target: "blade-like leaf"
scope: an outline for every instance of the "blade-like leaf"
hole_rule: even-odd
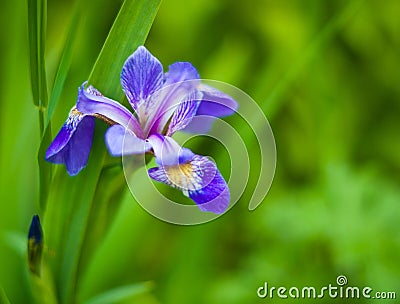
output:
[[[40,144],[38,153],[37,158],[39,169],[39,210],[44,211],[46,207],[49,190],[52,174],[52,169],[53,169],[52,165],[45,160],[45,152],[51,140],[51,129],[50,124],[45,130]]]
[[[113,25],[101,52],[96,62],[89,79],[89,83],[100,90],[104,94],[109,97],[119,100],[124,96],[120,86],[120,75],[123,64],[129,55],[133,53],[139,45],[143,45],[148,34],[160,4],[162,0],[126,0],[123,4],[114,24]],[[109,75],[107,83],[104,80],[104,75]]]
[[[83,241],[87,226],[87,218],[90,211],[96,187],[102,168],[102,164],[104,160],[104,145],[102,141],[103,126],[97,124],[95,132],[95,140],[94,140],[88,166],[75,177],[70,177],[66,172],[64,167],[58,167],[52,181],[52,185],[49,190],[48,202],[44,219],[43,228],[46,233],[46,244],[55,254],[55,258],[49,257],[48,262],[55,281],[59,302],[64,303],[73,303],[74,292],[76,281],[77,264],[79,260]]]
[[[72,53],[79,21],[79,1],[73,11],[71,23],[65,43],[65,45],[61,57],[59,66],[56,74],[53,88],[51,94],[44,125],[44,132],[38,152],[39,176],[39,182],[40,186],[39,195],[39,206],[41,211],[45,210],[47,199],[47,195],[49,191],[49,186],[52,174],[52,167],[44,158],[45,152],[51,141],[51,127],[49,123],[57,104],[59,101],[69,69],[71,63]]]
[[[30,59],[31,83],[33,99],[34,104],[39,107],[39,109],[46,107],[47,103],[47,89],[44,54],[45,50],[46,24],[47,4],[47,0],[28,0],[28,21],[29,37]]]
[[[36,106],[39,106],[39,91],[40,85],[39,68],[39,63],[40,53],[38,41],[39,32],[38,25],[38,0],[28,0],[28,21],[29,37],[30,59],[31,84],[32,93],[33,97],[33,101]]]
[[[51,187],[49,195],[44,227],[47,232],[47,245],[54,250],[57,258],[51,261],[50,265],[54,274],[60,302],[65,303],[74,303],[76,295],[78,294],[79,278],[78,274],[85,265],[80,264],[83,246],[86,239],[86,234],[90,234],[92,227],[88,226],[91,218],[96,218],[96,212],[105,214],[101,208],[91,208],[96,202],[98,185],[104,182],[100,182],[106,154],[106,150],[103,141],[104,125],[97,124],[94,140],[88,166],[75,177],[68,176],[65,172],[65,168],[59,168],[52,182],[58,187]],[[89,81],[93,85],[108,97],[123,97],[119,82],[119,76],[124,61],[138,46],[143,45],[159,6],[161,0],[134,0],[124,2],[92,71]],[[103,178],[111,179],[107,173]],[[85,253],[87,260],[91,253]]]
[[[1,286],[0,287],[0,303],[3,304],[10,304],[10,302],[6,295],[6,294]]]
[[[65,81],[67,77],[71,62],[73,49],[76,39],[77,34],[77,30],[79,26],[80,20],[80,7],[78,4],[83,3],[78,1],[73,11],[69,29],[60,61],[57,72],[55,78],[53,87],[51,93],[45,123],[45,127],[47,127],[55,109],[60,99],[63,89]]]
[[[101,294],[94,297],[85,302],[85,304],[102,304],[117,303],[121,301],[128,300],[132,299],[134,297],[142,294],[149,291],[152,287],[152,282],[146,282],[130,285],[124,286],[113,289]]]
[[[88,221],[88,230],[85,236],[82,249],[82,253],[79,264],[79,274],[85,270],[90,262],[92,262],[93,257],[98,247],[103,242],[99,241],[104,239],[114,219],[114,217],[119,208],[120,204],[118,203],[125,192],[127,188],[125,178],[120,164],[110,166],[104,167],[101,173],[95,194],[94,200]]]
[[[45,46],[47,11],[47,0],[28,0],[28,21],[29,37],[30,59],[31,83],[32,94],[34,104],[39,108],[39,117],[40,134],[42,141],[47,142],[50,140],[51,134],[51,130],[49,129],[45,131],[44,123],[44,109],[47,105],[47,101],[48,97],[47,92],[47,85],[44,54],[45,52]],[[51,169],[44,163],[44,159],[40,156],[43,151],[42,145],[39,150],[39,156],[38,160],[39,168],[39,180],[40,185],[39,198],[39,205],[42,209],[46,200],[47,191],[51,176]]]
[[[26,235],[22,234],[18,232],[11,231],[7,231],[0,235],[0,240],[6,244],[15,251],[16,254],[20,257],[24,257],[26,253]]]

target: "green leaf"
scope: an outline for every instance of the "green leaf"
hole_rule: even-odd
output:
[[[96,296],[83,303],[86,304],[102,304],[117,303],[124,300],[129,300],[136,296],[140,295],[149,291],[153,284],[150,282],[143,282],[145,283],[134,284],[115,288],[104,293]]]
[[[51,141],[51,128],[49,124],[44,132],[39,148],[37,158],[39,169],[39,210],[44,211],[46,207],[48,194],[49,192],[53,169],[53,165],[45,160],[45,156],[46,150],[49,145]]]
[[[29,273],[29,277],[34,303],[43,304],[57,304],[58,302],[54,291],[55,291],[51,274],[46,264],[42,264],[42,268],[41,277],[33,273]]]
[[[33,99],[34,104],[39,107],[39,109],[46,107],[47,103],[47,89],[44,54],[45,50],[46,27],[47,1],[45,0],[28,0],[28,21],[29,37],[30,59],[31,82]]]
[[[122,100],[123,94],[120,85],[120,75],[123,64],[129,55],[133,53],[139,45],[143,45],[148,34],[160,4],[162,0],[126,0],[123,4],[114,24],[113,25],[101,52],[96,62],[89,79],[89,83],[101,91],[105,96],[118,100]],[[106,82],[104,75],[108,75]]]
[[[3,287],[0,286],[0,303],[3,304],[10,304],[10,302],[6,295],[5,291],[4,291]]]
[[[51,129],[45,129],[44,114],[44,109],[47,105],[47,101],[48,97],[47,92],[47,85],[44,55],[45,51],[46,25],[47,19],[47,0],[28,0],[28,23],[29,37],[30,59],[31,87],[34,105],[38,106],[39,112],[39,116],[40,136],[43,137],[39,151],[39,156],[38,160],[39,168],[39,180],[40,185],[39,198],[39,204],[43,209],[48,191],[48,186],[51,176],[51,170],[45,162],[43,156],[44,146],[49,142],[51,135]]]
[[[88,220],[88,227],[84,242],[83,243],[82,254],[79,265],[79,273],[84,271],[92,261],[93,255],[106,236],[114,219],[116,213],[120,206],[120,201],[127,188],[124,174],[121,168],[121,164],[119,163],[116,165],[111,165],[103,168],[98,182],[97,187],[91,208]]]
[[[65,303],[74,303],[78,293],[80,273],[85,267],[81,262],[83,249],[88,235],[92,234],[91,219],[96,219],[96,213],[105,214],[101,208],[93,207],[99,195],[97,191],[108,189],[104,186],[99,189],[99,185],[112,185],[113,179],[109,174],[104,174],[103,169],[106,158],[106,150],[103,140],[105,128],[100,122],[96,127],[92,150],[88,166],[75,177],[68,176],[63,167],[57,170],[49,192],[48,203],[43,227],[46,231],[48,247],[53,249],[57,258],[49,261],[51,269],[54,275],[60,302]],[[92,71],[89,81],[106,96],[118,99],[123,96],[119,81],[119,76],[124,61],[138,46],[143,45],[159,6],[161,0],[135,0],[124,2]],[[84,261],[89,259],[92,252],[86,252]],[[119,201],[115,201],[113,208],[118,208]],[[121,175],[117,173],[115,178],[121,180]],[[96,247],[92,243],[89,247]],[[101,243],[101,238],[96,240]]]
[[[84,2],[78,1],[73,11],[69,29],[60,61],[54,82],[50,97],[45,123],[45,128],[47,127],[53,115],[55,109],[60,99],[68,73],[70,67],[74,45],[76,40],[77,32],[80,22],[80,6],[79,4]]]
[[[51,134],[51,126],[49,123],[52,117],[57,104],[58,104],[71,63],[72,53],[79,21],[79,10],[80,6],[78,4],[83,3],[78,1],[74,8],[68,33],[56,75],[52,91],[51,92],[50,99],[44,124],[44,133],[40,145],[38,153],[39,175],[39,209],[43,211],[46,207],[47,197],[49,191],[49,187],[52,175],[52,165],[45,161],[44,156],[47,148],[50,144],[52,139]]]
[[[76,176],[72,177],[67,174],[64,167],[57,168],[49,191],[48,202],[43,227],[46,232],[46,245],[55,252],[56,259],[49,259],[49,263],[55,282],[60,302],[65,303],[73,303],[73,299],[75,295],[77,266],[79,262],[82,246],[84,240],[87,227],[87,219],[89,215],[94,195],[101,172],[105,154],[104,152],[105,148],[103,141],[104,126],[97,124],[95,131],[95,136],[89,161],[88,166]]]
[[[27,249],[26,243],[27,239],[25,235],[21,233],[13,231],[6,231],[1,235],[0,240],[1,240],[11,248],[12,248],[19,257],[24,257],[26,254],[26,247]]]

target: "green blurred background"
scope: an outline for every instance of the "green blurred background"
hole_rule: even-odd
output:
[[[250,184],[243,197],[233,209],[216,221],[198,226],[185,227],[164,223],[148,214],[133,200],[127,188],[120,210],[78,285],[83,299],[113,287],[136,282],[153,281],[153,288],[136,303],[279,303],[291,300],[257,299],[257,288],[267,282],[273,286],[324,286],[335,284],[337,275],[346,275],[350,286],[370,286],[375,291],[396,291],[400,297],[400,186],[400,2],[396,0],[380,1],[262,1],[163,0],[145,46],[166,66],[176,61],[192,61],[203,78],[225,81],[245,91],[262,107],[273,129],[277,147],[277,170],[271,190],[259,208],[250,213],[246,208],[254,184]],[[0,285],[12,303],[30,303],[29,283],[26,277],[25,248],[20,236],[26,235],[32,215],[37,211],[38,181],[37,152],[39,145],[38,116],[31,99],[26,1],[1,1],[1,35],[0,130],[1,134],[0,175]],[[121,5],[120,1],[88,0],[83,8],[69,74],[52,122],[54,132],[62,125],[71,106],[75,103],[77,87],[87,78]],[[48,82],[52,85],[70,23],[73,5],[66,1],[49,1],[46,58]],[[198,153],[212,156],[218,160],[218,149],[208,151],[199,147]],[[344,302],[325,298],[316,302]],[[364,299],[356,303],[370,303]],[[296,302],[314,302],[300,299]]]

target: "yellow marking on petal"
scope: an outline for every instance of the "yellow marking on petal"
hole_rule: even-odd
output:
[[[164,167],[168,179],[172,186],[185,190],[184,193],[186,196],[188,190],[197,190],[202,188],[202,181],[199,175],[196,171],[196,167],[189,162],[184,164],[173,166],[168,166]]]
[[[82,113],[75,107],[71,109],[70,114],[70,115],[79,116],[84,114]]]
[[[104,121],[106,123],[111,126],[112,125],[118,124],[116,122],[103,115],[95,113],[94,115],[93,113],[93,116]]]
[[[103,115],[95,113],[96,114],[90,115],[102,120],[109,125],[113,125],[117,124],[116,122]],[[83,113],[79,111],[75,106],[74,108],[72,108],[69,114],[69,115],[73,121],[74,120],[84,115]]]

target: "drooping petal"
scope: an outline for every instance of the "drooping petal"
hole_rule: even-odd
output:
[[[224,212],[228,207],[230,199],[230,194],[228,186],[214,163],[206,157],[198,155],[194,155],[190,161],[179,165],[169,166],[162,166],[149,169],[148,174],[153,179],[179,189],[196,203],[202,211],[207,211],[219,214]]]
[[[198,89],[203,93],[203,98],[197,112],[198,115],[209,115],[219,117],[228,116],[234,114],[238,106],[237,102],[230,96],[210,86],[203,84],[201,84]]]
[[[226,94],[210,86],[204,84],[200,84],[198,89],[202,94],[203,96],[196,113],[196,117],[198,116],[202,118],[198,119],[194,119],[190,125],[189,123],[183,131],[190,133],[206,133],[211,129],[213,122],[216,117],[220,117],[227,116],[234,114],[238,106],[237,102],[233,98]]]
[[[163,81],[163,69],[162,65],[157,58],[154,57],[144,46],[140,46],[125,62],[121,73],[121,84],[126,95],[134,110],[137,112],[140,104],[145,101],[156,91],[161,88]]]
[[[119,156],[129,154],[142,154],[146,152],[151,149],[151,145],[146,141],[135,136],[126,131],[126,129],[120,125],[113,125],[106,131],[105,136],[106,145],[109,151],[112,156]]]
[[[191,159],[194,155],[192,151],[186,148],[181,147],[175,140],[168,136],[164,136],[160,134],[152,134],[148,139],[148,141],[151,145],[153,149],[156,159],[157,163],[162,166],[166,166],[177,165],[184,163]]]
[[[230,200],[230,192],[228,187],[224,179],[221,174],[217,168],[215,168],[215,174],[212,180],[208,183],[201,189],[197,190],[189,191],[189,197],[194,200],[199,207],[203,211],[208,211],[219,214],[224,212],[227,208],[229,204]],[[215,166],[215,164],[206,158],[206,160],[199,160],[203,161],[208,163],[206,164]]]
[[[197,111],[202,95],[199,91],[194,90],[179,104],[173,114],[170,122],[168,127],[167,136],[172,136],[175,132],[184,128],[190,123],[192,119],[195,115]]]
[[[65,164],[68,174],[72,176],[78,174],[87,164],[92,142],[95,123],[94,122],[94,117],[84,115],[74,108],[70,112],[68,118],[53,141],[50,145],[46,152],[46,160],[53,163],[60,164]]]
[[[85,83],[78,89],[77,109],[81,112],[88,115],[98,115],[105,120],[122,125],[130,130],[139,137],[143,137],[143,133],[139,124],[135,116],[127,109],[119,103],[111,99],[107,98],[103,96],[94,88],[90,86],[86,90],[84,87],[86,83]]]
[[[184,128],[181,130],[184,132],[198,134],[204,134],[208,133],[211,129],[214,122],[214,121],[218,118],[213,116],[199,115],[195,115],[191,120],[189,124]]]

